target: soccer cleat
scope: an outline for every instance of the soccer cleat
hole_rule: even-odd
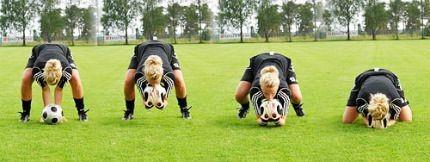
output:
[[[239,107],[238,117],[239,119],[243,119],[246,118],[247,112],[248,114],[249,106],[248,108],[242,107],[240,109]]]
[[[126,121],[134,119],[133,114],[133,112],[131,111],[124,110],[124,115],[123,120],[127,120]]]
[[[88,121],[88,118],[86,113],[90,110],[88,110],[84,111],[86,110],[79,110],[78,112],[78,116],[80,121],[84,121],[84,122]]]
[[[17,112],[21,114],[20,121],[24,123],[28,122],[30,119],[29,118],[30,114],[27,112]]]
[[[303,104],[296,104],[298,105],[294,104],[293,103],[293,107],[295,111],[297,116],[301,117],[305,115],[305,114],[302,107]]]
[[[180,108],[180,109],[182,116],[183,119],[191,119],[190,112],[188,111],[192,108],[190,107],[182,107],[184,108]]]

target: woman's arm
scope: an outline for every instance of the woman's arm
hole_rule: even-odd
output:
[[[412,112],[410,107],[408,106],[410,105],[405,105],[407,106],[403,106],[401,109],[400,113],[399,118],[401,121],[410,122],[412,121]]]
[[[343,123],[348,124],[349,124],[353,123],[358,116],[360,114],[357,111],[356,106],[347,106],[345,109],[343,116]],[[365,121],[366,123],[366,120]]]
[[[62,101],[62,91],[63,89],[58,86],[55,88],[54,98],[55,96],[55,104],[57,105],[61,105]]]
[[[50,89],[48,85],[44,85],[46,86],[42,87],[42,96],[44,104],[44,106],[46,106],[50,104]]]

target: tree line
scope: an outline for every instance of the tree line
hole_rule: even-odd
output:
[[[210,39],[209,36],[209,28],[212,24],[213,14],[206,1],[202,0],[196,0],[187,6],[182,6],[178,1],[170,0],[168,3],[167,8],[162,7],[159,0],[118,0],[116,1],[104,0],[103,10],[104,14],[101,18],[101,22],[104,29],[105,34],[109,34],[112,29],[119,29],[124,31],[125,35],[125,44],[128,44],[128,31],[132,22],[137,18],[142,22],[141,30],[136,28],[137,33],[141,31],[146,39],[151,39],[155,36],[168,36],[173,38],[175,44],[177,42],[176,38],[178,25],[183,27],[183,35],[191,40],[193,35],[198,35],[199,42]],[[165,32],[167,28],[168,33]]]
[[[253,37],[263,37],[265,41],[269,42],[271,37],[284,37],[288,41],[292,41],[294,36],[308,37],[313,36],[315,41],[325,37],[325,33],[332,32],[339,29],[334,27],[339,25],[346,30],[347,40],[351,40],[351,26],[360,17],[364,20],[363,24],[358,24],[358,34],[365,35],[371,35],[373,39],[377,39],[377,34],[393,34],[395,39],[399,39],[399,33],[414,34],[421,33],[421,36],[430,35],[430,23],[424,24],[424,19],[430,18],[430,0],[414,0],[410,1],[394,0],[387,2],[380,0],[308,0],[304,3],[297,3],[293,0],[282,0],[282,4],[276,3],[272,0],[218,0],[218,6],[216,15],[208,0],[103,0],[102,13],[100,20],[104,35],[114,34],[119,31],[124,32],[125,44],[129,44],[129,31],[134,30],[137,38],[151,39],[155,36],[167,38],[172,38],[173,42],[177,43],[177,36],[190,40],[197,39],[201,42],[211,39],[212,26],[216,26],[221,34],[232,28],[240,33],[240,42],[244,42],[244,28],[249,29],[251,23],[256,23],[255,32],[253,27],[249,31]],[[68,39],[74,45],[74,36],[78,30],[79,39],[89,40],[95,32],[94,16],[97,9],[92,7],[80,8],[77,4],[78,0],[70,0],[64,10],[60,8],[57,0],[2,0],[0,12],[0,27],[4,36],[11,29],[22,33],[23,45],[25,45],[25,35],[27,29],[36,16],[40,17],[39,24],[41,38],[45,41]],[[183,5],[185,1],[187,5]]]
[[[75,43],[75,31],[79,31],[78,38],[88,42],[95,32],[94,15],[95,9],[92,7],[82,8],[77,6],[79,1],[71,1],[66,5],[65,9],[60,9],[58,0],[1,0],[0,19],[0,29],[5,37],[11,30],[22,33],[22,44],[26,46],[26,33],[29,27],[36,17],[40,18],[38,22],[40,33],[37,33],[35,29],[32,36],[36,39],[42,39],[47,42],[50,42],[54,40],[70,40],[73,46]]]

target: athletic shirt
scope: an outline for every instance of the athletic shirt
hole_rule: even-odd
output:
[[[35,58],[35,60],[33,64],[33,77],[41,87],[45,87],[46,86],[46,82],[44,81],[43,74],[43,70],[45,66],[47,61],[51,59],[55,59],[59,60],[62,66],[63,74],[58,84],[59,88],[63,88],[67,81],[71,79],[72,75],[72,65],[69,61],[68,57],[72,57],[67,55],[71,54],[68,52],[65,53],[64,49],[69,50],[65,46],[57,44],[42,44],[44,45],[35,46],[34,55],[30,56]]]
[[[169,44],[167,44],[157,41],[148,41],[150,42],[140,44],[135,47],[135,53],[130,64],[129,68],[133,68],[136,67],[135,82],[141,93],[142,93],[148,84],[144,75],[143,69],[144,67],[144,63],[147,58],[152,55],[156,55],[160,57],[163,63],[162,65],[163,69],[163,76],[161,82],[161,86],[165,88],[168,94],[174,85],[174,80],[173,69],[180,69],[179,64],[174,53],[173,47]]]
[[[166,53],[162,47],[153,45],[149,45],[151,46],[146,47],[145,52],[144,50],[140,58],[139,63],[137,67],[137,72],[143,74],[144,63],[147,58],[151,55],[156,55],[160,57],[163,63],[162,65],[163,69],[163,74],[172,73],[173,70],[171,66],[170,67],[170,62],[168,58]]]
[[[351,92],[351,94],[355,93],[357,97],[350,96],[347,106],[356,106],[358,112],[362,114],[363,116],[367,116],[368,111],[367,110],[368,105],[370,101],[371,94],[381,93],[386,95],[388,99],[389,106],[390,106],[389,110],[391,115],[390,119],[397,119],[400,114],[401,108],[409,104],[404,98],[403,95],[399,93],[399,91],[403,92],[401,89],[397,88],[391,79],[385,75],[375,75],[373,76],[368,76],[361,84],[361,86],[357,86],[355,92]],[[400,87],[400,85],[397,86]]]
[[[260,84],[259,81],[261,76],[260,73],[262,69],[269,66],[273,66],[276,67],[279,73],[280,84],[279,89],[283,89],[284,88],[288,89],[288,85],[297,83],[296,75],[293,68],[291,61],[288,57],[282,55],[277,53],[262,53],[251,58],[250,60],[250,64],[246,69],[241,81],[246,81],[252,83],[252,87],[256,87],[260,88]]]
[[[259,81],[261,76],[260,73],[263,68],[270,66],[274,66],[278,70],[279,74],[280,84],[275,97],[277,99],[281,102],[281,104],[286,110],[288,113],[288,106],[290,102],[289,95],[290,97],[290,91],[288,85],[297,83],[296,76],[292,66],[291,61],[289,58],[277,53],[263,53],[250,58],[250,64],[246,69],[241,80],[242,81],[251,82],[252,86],[249,93],[251,101],[254,106],[256,113],[261,115],[262,111],[259,107],[264,99],[264,96],[261,90]]]

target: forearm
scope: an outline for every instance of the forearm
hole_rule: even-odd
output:
[[[55,89],[55,94],[54,92],[55,100],[55,104],[57,105],[61,105],[62,101],[62,88],[59,88],[58,85]]]
[[[238,86],[236,90],[235,97],[236,101],[241,104],[249,103],[248,94],[251,88],[251,84],[250,82],[242,81],[241,81]]]
[[[46,105],[50,104],[50,91],[49,86],[46,85],[46,86],[42,88],[42,96],[44,104],[44,106],[48,106]]]

